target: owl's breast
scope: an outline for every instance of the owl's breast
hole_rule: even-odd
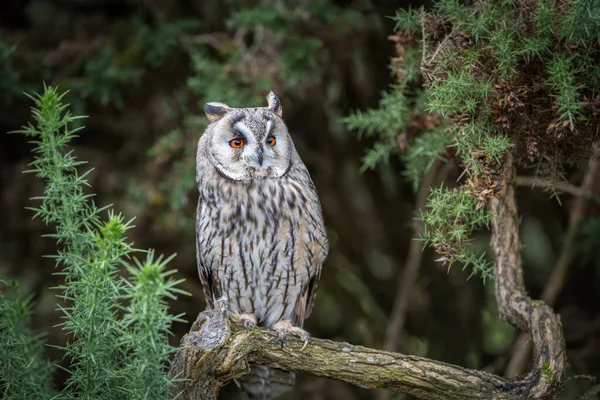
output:
[[[228,297],[230,310],[236,313],[255,313],[261,325],[270,326],[282,319],[292,319],[298,298],[306,288],[311,275],[311,269],[320,264],[320,251],[322,246],[317,237],[322,230],[322,220],[319,208],[315,209],[300,183],[290,180],[278,179],[247,183],[231,182],[206,189],[211,192],[202,194],[198,219],[199,249],[203,263],[215,273],[223,293]]]

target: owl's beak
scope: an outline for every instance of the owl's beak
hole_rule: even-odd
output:
[[[257,148],[250,151],[244,153],[244,161],[248,166],[253,168],[262,169],[264,161],[263,149]]]

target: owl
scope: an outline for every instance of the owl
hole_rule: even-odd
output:
[[[328,252],[328,243],[319,198],[308,171],[295,148],[282,117],[282,106],[274,93],[270,92],[267,98],[268,106],[255,108],[232,108],[222,103],[207,103],[204,109],[210,123],[198,142],[196,179],[199,191],[196,225],[196,241],[198,269],[208,307],[215,308],[225,304],[231,315],[246,327],[260,326],[278,331],[282,346],[287,334],[297,335],[307,343],[310,335],[301,327],[313,308],[322,266]],[[294,381],[293,374],[261,366],[251,366],[251,372],[236,382],[250,399],[269,400],[290,389]]]

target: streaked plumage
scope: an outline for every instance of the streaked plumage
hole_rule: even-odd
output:
[[[267,98],[270,106],[261,108],[232,108],[220,103],[208,103],[204,109],[212,122],[199,140],[197,156],[197,182],[200,194],[197,212],[197,253],[199,273],[208,306],[212,308],[219,299],[226,297],[229,311],[240,316],[243,321],[277,329],[291,325],[300,329],[312,310],[322,265],[329,249],[317,193],[308,172],[297,152],[281,116],[281,106],[276,96],[271,92]],[[241,379],[239,383],[249,397],[255,399],[271,399],[289,387],[294,377],[276,370],[253,367],[251,373]]]

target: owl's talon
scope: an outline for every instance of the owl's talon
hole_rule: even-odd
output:
[[[246,331],[248,331],[250,327],[256,327],[257,323],[257,318],[254,314],[250,313],[236,314],[232,313],[233,320],[237,323],[241,323],[245,327]]]
[[[304,331],[304,344],[300,351],[304,350],[307,346],[311,338],[310,334],[308,332]]]
[[[305,349],[309,342],[311,337],[310,334],[301,328],[293,326],[289,321],[284,320],[277,323],[272,326],[272,330],[273,329],[279,332],[279,337],[281,344],[282,349],[285,342],[285,338],[286,334],[292,334],[300,338],[304,343],[304,344],[301,350]]]
[[[286,331],[287,330],[283,328],[279,330],[279,337],[281,345],[282,350],[283,349],[285,340]]]

